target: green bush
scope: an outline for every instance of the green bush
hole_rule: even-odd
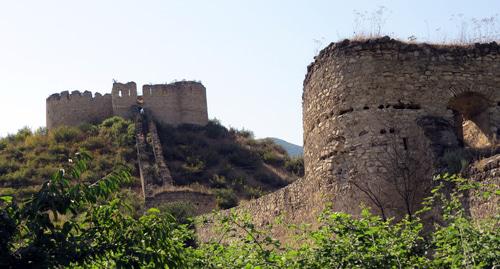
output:
[[[61,126],[51,131],[50,134],[51,138],[57,143],[61,143],[74,141],[75,140],[81,135],[81,131],[78,128],[65,126]]]
[[[229,189],[218,189],[216,192],[216,201],[218,208],[222,209],[226,209],[234,207],[238,205],[238,199],[236,195],[233,190]]]
[[[223,126],[222,126],[218,120],[212,120],[208,122],[208,123],[205,127],[205,133],[208,138],[215,139],[219,139],[223,138],[228,137],[229,133],[227,129]]]
[[[7,141],[4,140],[0,140],[0,151],[4,150],[7,146]]]
[[[116,116],[105,120],[100,126],[99,131],[99,135],[111,141],[116,145],[123,146],[133,145],[135,138],[135,125],[130,121],[122,118]]]
[[[262,159],[264,162],[268,164],[277,165],[281,166],[285,164],[285,160],[281,157],[279,156],[275,153],[271,151],[267,151],[262,154]]]
[[[89,137],[82,143],[82,147],[87,150],[96,150],[105,147],[107,142],[104,139],[104,138],[97,136],[92,136],[90,137]]]
[[[225,177],[224,176],[214,175],[210,181],[210,187],[215,188],[225,188],[229,185]]]
[[[459,148],[459,149],[450,150],[446,151],[443,155],[442,160],[444,163],[445,167],[449,173],[454,174],[462,172],[470,163],[473,158],[473,156],[468,150],[463,148]]]
[[[26,138],[27,137],[31,136],[33,134],[30,128],[29,127],[25,127],[21,129],[20,129],[14,137],[14,141],[19,142],[23,142]]]
[[[195,215],[195,208],[192,203],[179,201],[180,202],[173,202],[161,205],[158,209],[163,213],[166,213],[171,215],[175,218],[178,223],[185,224],[191,224],[193,223],[192,219]]]
[[[304,175],[304,161],[302,157],[297,157],[293,158],[287,158],[284,165],[286,170],[290,172],[299,177],[305,176]]]
[[[131,180],[130,174],[121,166],[94,184],[81,183],[81,177],[89,166],[89,155],[83,154],[73,157],[74,163],[64,172],[58,171],[37,190],[22,188],[25,192],[34,194],[31,198],[19,204],[10,195],[13,189],[0,189],[0,268],[31,268],[35,265],[44,268],[212,268],[390,268],[493,268],[500,263],[500,243],[499,216],[480,221],[471,218],[463,204],[464,198],[474,192],[484,199],[497,199],[500,194],[497,185],[485,185],[455,176],[445,175],[436,179],[436,186],[424,204],[424,208],[413,217],[400,220],[384,220],[365,209],[359,217],[327,210],[321,214],[318,228],[295,227],[277,220],[268,219],[269,224],[261,229],[253,223],[251,215],[230,210],[216,214],[213,219],[218,228],[215,240],[193,244],[194,238],[190,217],[192,213],[190,204],[178,202],[163,206],[161,211],[153,208],[140,215],[140,205],[131,205],[138,210],[126,210],[131,207],[126,202],[138,201],[136,194],[130,191],[120,192],[120,186]],[[300,234],[295,244],[288,246],[273,238],[269,233],[276,225],[282,225],[286,232]],[[231,189],[221,189],[216,192],[218,205],[222,208],[234,207],[237,201]],[[424,221],[419,218],[431,211],[442,220],[431,230],[424,231]]]

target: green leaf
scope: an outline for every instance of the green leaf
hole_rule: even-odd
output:
[[[8,195],[4,195],[6,196],[0,196],[0,200],[1,200],[7,203],[11,203],[13,199],[13,197]]]

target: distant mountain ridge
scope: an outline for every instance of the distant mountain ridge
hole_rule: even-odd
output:
[[[268,139],[270,139],[277,144],[283,147],[291,157],[302,157],[303,155],[303,147],[286,141],[278,138],[271,137]]]

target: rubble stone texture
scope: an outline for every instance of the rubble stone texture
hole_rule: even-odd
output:
[[[366,192],[372,192],[382,204],[388,216],[402,216],[408,211],[399,189],[404,182],[395,182],[397,177],[402,177],[403,169],[408,169],[407,183],[413,191],[410,203],[417,205],[431,186],[432,175],[439,171],[439,160],[448,151],[469,143],[473,146],[483,146],[475,141],[467,141],[467,130],[482,133],[484,147],[495,145],[500,132],[500,47],[496,44],[478,44],[470,47],[436,46],[424,44],[406,44],[386,37],[376,40],[345,42],[332,44],[322,51],[310,66],[304,82],[303,107],[304,151],[306,180],[310,182],[325,180],[331,184],[326,188],[335,209],[358,214],[360,202],[377,209],[376,203]],[[463,128],[463,120],[471,121],[477,128]],[[409,167],[397,164],[406,160],[410,161]]]

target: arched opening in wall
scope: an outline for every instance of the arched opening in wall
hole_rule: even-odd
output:
[[[120,89],[118,92],[119,97],[122,97],[122,91]]]
[[[456,131],[459,141],[464,147],[477,148],[477,149],[491,147],[493,144],[489,115],[488,110],[491,103],[487,98],[480,94],[472,92],[466,92],[451,99],[448,104],[448,108],[452,110],[454,115]]]

